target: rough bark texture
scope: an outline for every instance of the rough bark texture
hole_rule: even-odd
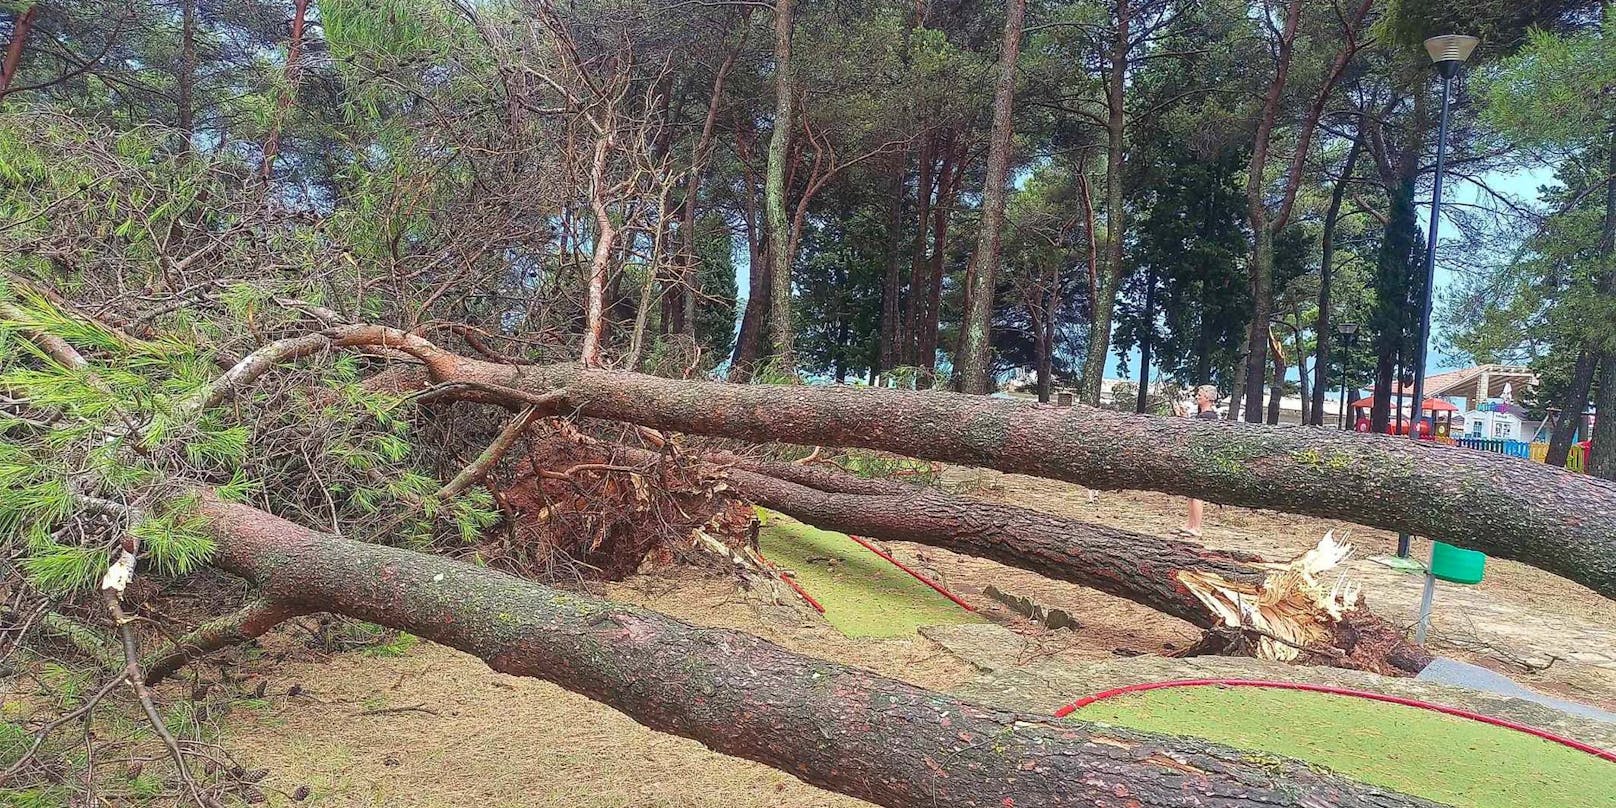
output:
[[[1585,346],[1579,353],[1573,371],[1569,388],[1561,410],[1555,422],[1545,462],[1556,467],[1564,467],[1568,461],[1570,448],[1583,420],[1583,415],[1588,403],[1594,377],[1598,363],[1598,354]]]
[[[1288,78],[1292,53],[1302,8],[1303,0],[1289,0],[1283,30],[1279,33],[1275,69],[1258,119],[1246,185],[1248,224],[1253,235],[1253,246],[1247,269],[1253,304],[1252,320],[1248,327],[1244,403],[1247,422],[1262,422],[1264,385],[1268,361],[1269,320],[1272,309],[1273,242],[1274,228],[1269,221],[1265,177],[1271,138]]]
[[[1616,597],[1616,487],[1611,482],[1497,454],[1391,437],[1124,414],[1082,406],[1058,408],[952,393],[821,387],[751,386],[672,380],[622,372],[587,370],[575,365],[509,366],[424,351],[435,380],[473,382],[537,393],[567,386],[567,405],[585,415],[686,432],[755,441],[862,447],[1069,481],[1093,487],[1156,490],[1234,505],[1276,509],[1414,533],[1531,564],[1587,585],[1608,597]]]
[[[6,96],[21,60],[21,56],[29,33],[38,10],[38,5],[30,5],[17,16],[13,26],[12,35],[8,43],[3,59],[0,63],[0,100]]]
[[[1026,0],[1010,0],[1007,9],[993,110],[993,120],[976,255],[976,270],[968,294],[969,306],[962,326],[963,334],[960,353],[955,362],[955,380],[959,390],[964,393],[985,394],[991,391],[991,326],[997,268],[999,263],[1013,135],[1013,106],[1016,74]]]
[[[1106,260],[1092,299],[1089,344],[1083,367],[1081,399],[1090,406],[1098,406],[1106,361],[1109,353],[1112,322],[1117,294],[1124,271],[1124,246],[1126,230],[1125,191],[1126,116],[1125,112],[1126,76],[1131,46],[1131,19],[1130,0],[1116,0],[1115,33],[1108,57],[1110,64],[1106,79],[1107,120],[1106,211]],[[1088,230],[1092,241],[1092,224]]]
[[[939,490],[899,485],[900,492],[880,494],[853,494],[829,492],[741,469],[730,470],[731,488],[751,501],[820,528],[885,540],[914,542],[992,560],[1129,599],[1204,628],[1213,625],[1213,617],[1175,577],[1178,570],[1193,569],[1210,571],[1232,580],[1259,584],[1266,573],[1250,563],[1253,557],[1216,551],[1193,544],[1059,517],[1025,508],[953,496]]]
[[[1035,510],[951,495],[940,490],[878,480],[866,487],[857,476],[822,468],[811,474],[823,484],[882,493],[842,493],[818,489],[742,468],[729,470],[730,487],[750,501],[823,529],[886,540],[914,542],[991,560],[1105,592],[1177,617],[1201,628],[1233,630],[1188,587],[1181,576],[1190,574],[1202,580],[1218,580],[1248,591],[1266,591],[1270,570],[1249,554],[1214,550],[1200,545],[1056,516]],[[1361,607],[1352,612],[1353,622],[1337,622],[1321,614],[1299,611],[1288,615],[1298,635],[1314,632],[1329,636],[1333,644],[1314,648],[1306,660],[1385,674],[1417,673],[1430,663],[1431,654],[1403,639],[1403,633]],[[790,472],[779,464],[766,464],[770,470]]]
[[[1599,367],[1600,384],[1595,400],[1595,412],[1603,415],[1595,420],[1591,444],[1586,463],[1586,469],[1589,474],[1608,480],[1616,480],[1616,418],[1611,414],[1616,413],[1616,351],[1607,350],[1601,353]]]
[[[1335,234],[1346,189],[1351,181],[1356,163],[1363,150],[1363,127],[1361,121],[1356,129],[1341,175],[1334,186],[1322,226],[1321,241],[1320,288],[1318,298],[1318,315],[1315,327],[1316,341],[1315,361],[1310,423],[1316,426],[1324,425],[1324,399],[1328,388],[1332,341],[1335,337],[1332,315],[1332,292],[1335,255]]]
[[[765,210],[773,268],[770,302],[770,333],[776,370],[787,375],[794,374],[794,329],[792,313],[792,253],[786,209],[786,162],[792,127],[792,0],[775,0],[775,40],[774,59],[776,104],[769,147],[765,187]]]
[[[584,336],[580,352],[581,361],[588,366],[599,366],[603,361],[605,287],[615,235],[615,228],[607,208],[606,191],[606,170],[609,153],[614,144],[610,132],[602,132],[598,137],[593,154],[590,190],[590,203],[596,225],[592,257],[587,283],[587,287]]]
[[[266,183],[271,180],[275,161],[278,153],[281,130],[285,116],[295,101],[297,91],[306,16],[309,0],[294,0],[294,7],[290,30],[284,75],[286,86],[277,102],[277,108],[264,144],[260,178]]]
[[[901,356],[900,342],[902,331],[900,316],[901,280],[901,246],[899,235],[902,229],[902,216],[904,208],[906,165],[900,160],[891,179],[889,218],[887,225],[888,252],[882,289],[882,302],[877,366],[872,369],[877,373],[884,373],[898,366]]]
[[[1429,803],[1321,773],[1302,763],[1241,752],[1190,739],[1168,738],[976,705],[847,666],[800,656],[756,637],[732,631],[696,627],[649,611],[547,588],[485,569],[395,548],[364,544],[309,530],[246,506],[209,502],[204,506],[219,547],[214,563],[253,582],[270,599],[300,603],[394,627],[475,655],[498,671],[548,680],[619,710],[652,729],[688,737],[719,751],[772,765],[810,783],[886,806],[1045,806],[1231,808],[1238,806],[1415,806]]]

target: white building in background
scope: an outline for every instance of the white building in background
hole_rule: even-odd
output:
[[[1460,416],[1462,423],[1456,424],[1462,437],[1521,441],[1525,439],[1523,424],[1526,414],[1522,408],[1507,398],[1485,400]]]

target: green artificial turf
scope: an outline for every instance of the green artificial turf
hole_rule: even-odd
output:
[[[981,622],[979,618],[840,533],[819,530],[774,512],[758,509],[764,524],[758,539],[764,556],[779,568],[793,572],[798,583],[826,608],[825,620],[848,637],[895,637],[912,635],[920,626]]]
[[[1350,778],[1461,808],[1554,808],[1576,806],[1616,806],[1616,765],[1579,751],[1520,732],[1426,710],[1363,699],[1306,692],[1242,687],[1188,687],[1164,689],[1106,699],[1074,712],[1074,718],[1167,734],[1196,736],[1241,749],[1279,754],[1330,768]]]

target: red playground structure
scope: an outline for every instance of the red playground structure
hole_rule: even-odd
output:
[[[1421,403],[1421,411],[1418,418],[1411,418],[1404,406],[1401,419],[1397,411],[1392,411],[1384,434],[1408,435],[1411,428],[1418,428],[1420,440],[1430,440],[1434,437],[1447,437],[1452,431],[1453,415],[1459,411],[1458,407],[1442,399],[1428,398]],[[1352,402],[1351,407],[1354,414],[1354,429],[1358,432],[1373,432],[1369,410],[1373,407],[1374,401],[1372,396]]]

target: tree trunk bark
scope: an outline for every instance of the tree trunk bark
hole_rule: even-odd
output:
[[[1564,467],[1569,459],[1570,448],[1582,423],[1583,415],[1588,403],[1594,376],[1599,363],[1599,355],[1592,349],[1585,347],[1580,350],[1575,364],[1569,389],[1553,431],[1545,462],[1556,467]]]
[[[1595,400],[1595,411],[1597,416],[1593,430],[1591,447],[1588,453],[1586,468],[1588,473],[1607,480],[1616,480],[1616,351],[1606,350],[1600,354],[1599,367],[1599,387]]]
[[[748,238],[748,279],[747,296],[737,336],[732,365],[728,377],[730,381],[743,383],[749,381],[763,352],[772,282],[770,271],[771,252],[767,247],[767,232],[757,209],[756,178],[748,166],[747,156],[750,152],[747,142],[746,121],[742,118],[736,122],[735,148],[742,168],[742,218]]]
[[[936,137],[934,133],[922,142],[918,155],[917,198],[917,224],[912,246],[908,297],[906,301],[902,356],[903,363],[915,367],[921,363],[919,345],[926,298],[924,290],[928,287],[928,235],[930,227],[934,183],[935,145]]]
[[[768,153],[765,194],[765,214],[768,226],[773,268],[770,301],[770,331],[775,371],[788,376],[795,376],[794,325],[792,306],[793,266],[792,243],[786,209],[786,162],[793,124],[792,50],[793,0],[775,0],[775,47],[774,51],[776,104]]]
[[[885,373],[900,365],[902,352],[900,346],[902,328],[900,299],[902,286],[900,237],[902,225],[907,168],[906,159],[898,161],[892,181],[890,206],[887,227],[888,252],[882,289],[882,303],[877,364],[873,369],[877,373]]]
[[[968,294],[969,305],[961,324],[963,335],[960,353],[954,361],[955,382],[961,392],[981,395],[992,391],[991,330],[994,306],[996,276],[999,262],[1013,139],[1013,103],[1026,0],[1008,0],[997,84],[995,91],[993,120],[976,254],[976,272]]]
[[[1171,738],[977,705],[836,663],[804,657],[742,632],[698,627],[643,609],[556,590],[472,565],[312,531],[247,506],[208,501],[202,506],[218,548],[212,563],[252,582],[267,600],[316,608],[396,628],[477,656],[498,672],[547,680],[621,711],[649,728],[697,740],[710,748],[770,765],[807,782],[887,807],[1010,805],[1185,808],[1233,808],[1250,805],[1387,808],[1430,804],[1345,780],[1292,760],[1254,759],[1247,753],[1185,738]]]
[[[1318,299],[1318,317],[1315,328],[1316,342],[1311,425],[1320,426],[1324,424],[1324,399],[1329,383],[1328,377],[1331,360],[1331,346],[1334,334],[1332,299],[1335,246],[1334,237],[1347,186],[1351,181],[1357,161],[1363,150],[1363,125],[1360,119],[1347,155],[1341,175],[1332,191],[1330,201],[1323,221],[1321,237],[1321,281]]]
[[[1254,423],[1262,421],[1263,381],[1268,363],[1267,353],[1273,292],[1272,285],[1274,224],[1269,221],[1266,194],[1266,171],[1271,137],[1288,78],[1292,53],[1302,8],[1303,0],[1289,0],[1283,29],[1279,34],[1275,71],[1264,100],[1255,134],[1246,187],[1248,221],[1253,237],[1253,247],[1248,268],[1254,315],[1248,329],[1244,402],[1247,420]]]
[[[675,319],[679,326],[674,332],[686,335],[693,340],[695,335],[696,303],[700,293],[696,236],[697,206],[701,183],[711,150],[726,79],[736,60],[736,52],[730,50],[716,72],[702,132],[693,150],[682,209],[680,230],[682,250],[678,299],[679,312]]]
[[[585,366],[598,367],[603,363],[604,313],[605,289],[615,231],[607,206],[606,193],[606,172],[608,155],[613,145],[613,139],[609,129],[598,134],[593,156],[590,185],[590,202],[596,225],[591,263],[586,288],[585,328],[579,359]]]
[[[1298,363],[1300,424],[1307,425],[1312,423],[1310,376],[1306,363],[1306,355],[1302,339],[1302,319],[1298,303],[1293,299],[1292,312],[1297,326],[1293,331],[1294,348]]]
[[[431,350],[427,366],[435,381],[541,393],[566,386],[568,405],[584,416],[626,421],[655,428],[753,441],[870,448],[1090,485],[1162,491],[1226,504],[1282,510],[1422,535],[1540,567],[1616,598],[1616,484],[1497,454],[1392,438],[1307,430],[1277,430],[1195,419],[1140,416],[1080,406],[1059,409],[977,396],[860,388],[745,385],[667,379],[564,365],[510,367]],[[481,393],[482,398],[509,403],[510,397]],[[403,337],[388,331],[391,346]]]
[[[10,91],[11,85],[20,64],[22,54],[28,36],[38,12],[38,6],[32,3],[15,18],[12,34],[7,46],[3,60],[0,64],[0,100],[3,100]]]
[[[964,176],[964,164],[967,141],[950,130],[943,139],[942,158],[937,177],[937,201],[931,206],[932,220],[932,250],[926,270],[923,315],[920,319],[916,365],[920,368],[920,380],[927,388],[935,384],[936,360],[941,318],[942,284],[946,269],[949,224]]]
[[[1270,385],[1267,418],[1267,423],[1274,426],[1279,423],[1284,387],[1285,376],[1288,370],[1288,364],[1283,352],[1283,347],[1270,327],[1268,334],[1273,364],[1273,377]]]
[[[772,259],[768,250],[759,248],[757,256],[758,260],[752,264],[749,273],[748,296],[737,338],[736,356],[728,377],[730,381],[743,383],[750,381],[764,352],[772,278]]]
[[[1126,222],[1124,180],[1127,68],[1132,45],[1130,0],[1116,0],[1115,30],[1108,58],[1110,64],[1106,87],[1107,109],[1106,224],[1106,265],[1091,301],[1089,344],[1083,368],[1081,399],[1091,406],[1099,406],[1105,367],[1110,347],[1111,328],[1118,288],[1124,273],[1123,259]]]
[[[1616,351],[1606,345],[1599,352],[1599,387],[1595,403],[1596,420],[1586,464],[1588,472],[1605,479],[1616,480]],[[1601,231],[1600,253],[1605,260],[1605,266],[1596,278],[1596,293],[1608,302],[1616,298],[1616,271],[1609,263],[1616,254],[1616,123],[1612,123],[1607,133],[1605,208]]]
[[[1156,268],[1153,263],[1148,270],[1146,279],[1147,287],[1145,296],[1143,326],[1140,341],[1140,379],[1135,412],[1144,413],[1148,410],[1152,339],[1155,332],[1155,304]]]
[[[286,87],[278,100],[275,115],[263,147],[263,156],[261,168],[261,180],[267,185],[272,178],[274,163],[278,153],[281,132],[285,117],[295,102],[300,71],[300,62],[306,16],[309,0],[294,0],[294,8],[290,31],[284,76]]]
[[[891,493],[863,494],[821,490],[742,468],[729,471],[730,486],[747,500],[823,529],[886,540],[913,542],[987,559],[1124,598],[1204,628],[1231,628],[1185,584],[1184,574],[1211,576],[1244,588],[1262,591],[1270,572],[1256,556],[1214,550],[1195,544],[1059,517],[1035,510],[950,495],[936,489],[891,484]],[[1324,629],[1332,644],[1318,647],[1309,661],[1394,675],[1418,673],[1432,659],[1427,652],[1402,640],[1401,633],[1360,608],[1353,633],[1372,632],[1377,639],[1393,638],[1394,647],[1358,647],[1355,635],[1338,646],[1334,625]],[[1319,615],[1299,616],[1293,630],[1312,630]]]
[[[176,103],[176,126],[183,139],[181,150],[189,153],[194,133],[194,90],[197,60],[196,47],[196,32],[197,0],[181,0],[181,60],[178,69]]]

